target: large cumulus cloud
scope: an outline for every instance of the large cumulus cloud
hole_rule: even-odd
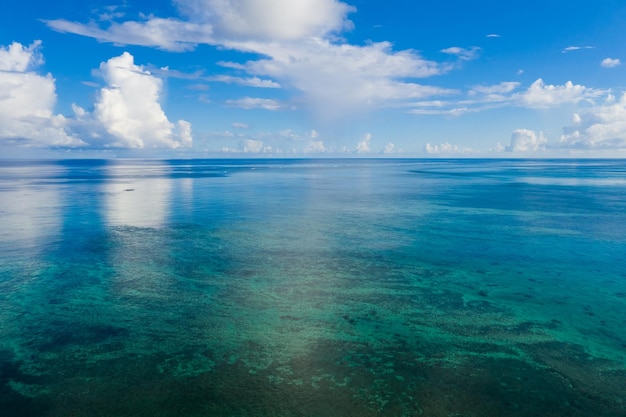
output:
[[[55,81],[51,74],[41,75],[35,71],[43,62],[43,57],[40,52],[41,42],[37,41],[26,47],[19,43],[15,42],[6,47],[0,46],[0,140],[20,143],[29,146],[47,145],[54,146],[69,146],[82,145],[82,141],[70,135],[66,131],[67,121],[63,115],[54,114],[54,107],[57,101]]]
[[[191,124],[183,119],[173,124],[169,121],[160,104],[163,81],[135,63],[132,55],[126,52],[101,64],[99,71],[106,85],[98,93],[91,112],[73,104],[74,116],[65,116],[53,113],[57,98],[55,80],[51,74],[41,75],[35,71],[43,64],[40,40],[28,46],[15,42],[5,47],[0,46],[0,140],[26,146],[50,147],[135,148],[176,148],[192,145]]]
[[[109,138],[104,140],[106,144],[114,147],[131,148],[177,148],[181,146],[187,146],[191,144],[190,123],[181,120],[175,125],[170,122],[161,107],[159,100],[162,89],[162,80],[152,75],[140,66],[135,65],[133,56],[126,51],[122,55],[110,59],[100,65],[100,72],[107,85],[101,89],[94,106],[93,118],[108,133]]]

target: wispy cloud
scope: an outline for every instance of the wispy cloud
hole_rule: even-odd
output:
[[[425,59],[413,50],[396,51],[390,42],[379,42],[362,45],[351,45],[337,36],[354,26],[347,16],[355,11],[354,7],[337,0],[241,0],[233,3],[220,0],[177,0],[175,4],[180,14],[180,18],[161,18],[150,16],[138,21],[107,22],[102,26],[94,22],[82,24],[61,19],[44,21],[53,30],[91,37],[103,42],[149,46],[171,51],[181,52],[194,49],[199,43],[256,54],[261,57],[242,63],[235,62],[221,63],[223,67],[246,72],[248,76],[190,74],[186,77],[212,82],[225,82],[249,87],[282,88],[299,92],[303,103],[318,116],[326,119],[339,118],[346,113],[388,104],[392,102],[450,94],[453,90],[415,83],[413,79],[431,77],[451,70],[452,66]],[[475,59],[480,48],[467,49],[455,47],[445,50],[463,60]],[[169,77],[185,75],[169,70]]]
[[[268,79],[262,79],[258,77],[238,77],[226,75],[217,75],[203,78],[207,81],[219,82],[223,83],[234,84],[244,86],[262,88],[281,88],[280,84]]]
[[[465,48],[458,47],[451,47],[441,50],[440,52],[450,55],[453,55],[457,57],[462,60],[472,60],[477,58],[481,48],[477,47]]]
[[[100,21],[112,21],[124,17],[125,13],[122,6],[112,5],[110,6],[106,6],[100,9],[93,10],[93,14],[97,16]]]
[[[468,90],[465,98],[454,100],[426,100],[410,103],[411,109],[409,113],[419,115],[441,115],[458,116],[468,113],[473,113],[503,107],[522,107],[536,109],[545,109],[554,108],[565,105],[573,105],[582,102],[592,105],[595,99],[607,94],[607,90],[595,89],[575,84],[569,81],[562,85],[547,85],[542,79],[538,79],[526,89],[520,91],[521,83],[508,81],[492,85],[480,85],[472,87]]]
[[[111,22],[108,27],[103,29],[93,22],[86,24],[61,19],[53,20],[44,20],[44,23],[54,30],[63,33],[70,33],[93,38],[101,42],[119,45],[137,45],[157,48],[168,51],[181,52],[192,50],[199,44],[215,44],[212,27],[208,25],[182,21],[176,19],[151,17],[144,21],[129,21],[121,23]]]
[[[591,46],[568,46],[561,51],[562,53],[566,53],[579,50],[591,49],[595,49],[595,47]]]
[[[234,100],[227,100],[226,103],[228,106],[240,108],[245,109],[263,109],[272,111],[279,110],[281,107],[280,103],[276,100],[259,98],[245,97],[245,98]]]
[[[478,85],[471,88],[469,92],[470,95],[474,95],[478,93],[488,95],[509,93],[519,87],[520,83],[518,82],[503,82],[493,85]]]
[[[476,112],[484,110],[483,108],[457,107],[453,107],[449,108],[415,108],[408,111],[409,114],[420,115],[444,115],[456,117],[468,113]]]
[[[163,67],[161,68],[151,68],[152,73],[165,77],[210,82],[215,82],[231,84],[235,84],[243,86],[262,88],[281,88],[281,85],[272,80],[266,79],[262,79],[258,77],[242,77],[227,75],[207,75],[202,71],[197,71],[192,73],[188,73],[171,69],[168,67]]]

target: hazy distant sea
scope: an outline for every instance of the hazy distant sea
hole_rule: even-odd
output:
[[[8,417],[254,416],[289,417],[401,416],[456,417],[523,416],[626,417],[626,160],[266,160],[0,161],[0,415]]]

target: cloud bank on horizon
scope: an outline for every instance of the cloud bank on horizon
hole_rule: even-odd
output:
[[[136,15],[125,5],[104,7],[86,21],[68,18],[39,19],[42,30],[31,39],[0,44],[0,147],[27,149],[100,150],[148,152],[158,150],[176,155],[201,156],[209,154],[328,155],[417,155],[476,156],[524,154],[529,155],[590,155],[595,152],[626,151],[626,95],[619,94],[624,85],[600,83],[590,87],[569,78],[553,84],[543,80],[557,78],[550,67],[529,61],[527,54],[516,61],[502,44],[508,36],[485,26],[482,35],[468,44],[462,31],[447,45],[429,41],[408,31],[384,32],[385,25],[371,24],[359,32],[357,21],[376,22],[378,15],[362,6],[336,0],[172,0],[170,16],[152,14],[149,4],[138,2]],[[48,65],[59,53],[46,54],[60,36],[68,42],[91,38],[100,63],[71,57],[89,70],[93,79],[73,81],[93,89],[87,102],[60,93],[57,78],[64,77],[62,64]],[[611,72],[621,71],[617,48],[573,44],[554,50],[554,60],[592,60],[599,79],[608,79]],[[499,59],[498,52],[512,61],[504,72],[488,72],[484,69]],[[405,18],[401,7],[388,21],[401,23]],[[499,119],[493,133],[485,133],[495,113]],[[536,121],[551,116],[562,124]],[[59,73],[45,73],[46,66],[57,68]],[[59,112],[59,102],[72,111]],[[389,33],[398,39],[380,38]],[[369,37],[357,36],[367,29]],[[446,1],[460,7],[460,1]]]

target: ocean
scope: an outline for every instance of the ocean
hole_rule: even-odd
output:
[[[78,160],[0,161],[0,415],[8,417],[198,417],[231,416],[306,417],[390,416],[461,417],[519,416],[626,417],[626,160],[265,159],[253,160]]]

